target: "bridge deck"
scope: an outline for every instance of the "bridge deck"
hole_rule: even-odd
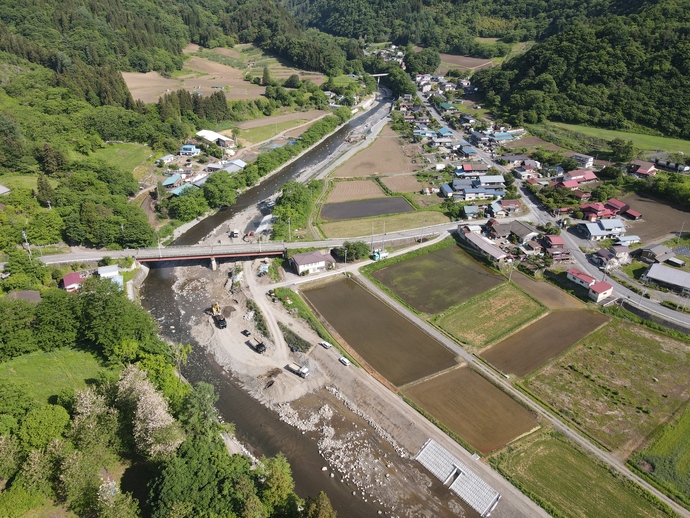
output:
[[[143,249],[138,250],[134,255],[135,259],[140,262],[150,262],[176,260],[187,260],[211,258],[238,257],[267,256],[276,256],[283,255],[286,249],[283,244],[244,244],[240,245],[198,246],[177,246]]]

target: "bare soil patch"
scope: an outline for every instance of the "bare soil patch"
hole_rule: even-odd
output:
[[[400,142],[400,137],[392,130],[387,125],[372,145],[357,154],[333,172],[332,176],[337,178],[364,177],[379,174],[402,174],[411,172],[413,168],[412,158],[418,151],[418,146],[408,145],[403,146]]]
[[[325,220],[338,220],[371,217],[398,213],[411,212],[415,209],[403,198],[393,197],[389,197],[382,199],[377,199],[339,203],[330,203],[323,206],[320,217]]]
[[[538,300],[550,310],[569,309],[582,309],[585,307],[584,303],[567,293],[547,282],[534,280],[518,271],[514,271],[511,279],[530,295]]]
[[[327,198],[327,203],[337,203],[351,201],[385,197],[386,195],[378,184],[371,180],[358,180],[354,181],[343,181],[337,182]]]
[[[416,176],[411,174],[409,175],[402,175],[386,177],[381,178],[381,180],[391,191],[404,193],[415,192],[420,192],[422,188],[422,184],[417,180]]]
[[[520,148],[526,148],[539,147],[550,150],[557,151],[562,151],[562,148],[552,143],[546,141],[538,137],[534,136],[525,136],[518,140],[513,141],[502,144],[502,146],[509,149]]]
[[[456,65],[459,67],[469,69],[476,69],[494,65],[490,59],[478,58],[467,56],[463,56],[448,54],[440,54],[441,63],[446,63]]]
[[[216,53],[237,59],[242,59],[242,55],[236,50],[232,49],[218,47],[213,49]]]
[[[355,350],[369,365],[397,387],[456,365],[453,353],[351,279],[341,279],[303,291],[306,299],[351,348]]]
[[[514,374],[521,377],[526,375],[560,354],[589,334],[604,323],[608,321],[608,317],[601,314],[588,311],[569,311],[552,313],[540,319],[483,352],[481,356],[501,371]]]
[[[624,202],[630,205],[632,209],[642,214],[642,219],[635,221],[627,221],[628,234],[639,235],[643,242],[661,238],[669,234],[680,232],[683,222],[690,220],[690,213],[670,206],[667,202],[641,194],[631,194],[623,198]]]
[[[297,112],[281,115],[249,120],[237,124],[237,127],[241,129],[247,129],[265,126],[277,123],[299,119],[313,120],[328,113],[328,112],[320,110],[311,110],[304,112]]]
[[[262,96],[265,92],[265,88],[243,80],[244,72],[219,63],[212,62],[195,56],[185,62],[185,68],[204,74],[200,76],[187,76],[179,78],[166,78],[155,72],[142,73],[122,72],[123,77],[133,97],[147,103],[156,102],[158,98],[167,92],[182,89],[201,92],[205,96],[209,96],[218,89],[212,87],[221,87],[228,99],[254,99]]]
[[[525,408],[480,375],[466,367],[461,367],[404,389],[405,395],[447,427],[481,452],[486,454],[539,427],[535,417]]]

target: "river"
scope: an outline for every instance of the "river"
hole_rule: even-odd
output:
[[[174,266],[169,263],[156,263],[149,273],[141,291],[143,306],[160,322],[163,335],[170,340],[195,345],[182,374],[191,382],[205,381],[214,384],[219,395],[218,408],[225,421],[236,423],[236,436],[252,450],[255,456],[271,456],[283,451],[291,464],[297,492],[302,497],[317,495],[320,490],[326,492],[340,517],[377,515],[378,507],[352,495],[352,488],[334,478],[325,476],[321,469],[326,463],[318,452],[316,442],[293,427],[279,420],[278,416],[248,395],[234,379],[226,375],[214,359],[195,343],[184,321],[195,309],[185,308],[183,313],[177,306],[172,287],[175,281]],[[389,111],[384,102],[378,102],[371,110],[354,118],[281,171],[241,194],[234,205],[203,220],[179,237],[173,244],[180,245],[196,244],[220,225],[242,211],[275,194],[284,183],[296,177],[307,168],[319,168],[327,161],[336,159],[335,153],[352,130],[377,117],[380,109]]]

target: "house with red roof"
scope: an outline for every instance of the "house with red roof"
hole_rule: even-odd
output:
[[[64,289],[68,292],[76,292],[85,279],[80,272],[72,272],[67,274],[61,279],[60,283],[63,289]]]
[[[562,261],[570,259],[570,253],[564,242],[563,238],[557,235],[546,235],[543,239],[543,244],[547,254],[555,261]]]
[[[595,173],[589,170],[580,169],[564,173],[563,178],[564,181],[568,181],[570,180],[575,181],[579,184],[585,183],[598,180],[598,178]]]
[[[552,186],[556,188],[564,188],[573,191],[577,190],[579,185],[577,181],[573,180],[562,180],[553,183]]]
[[[589,287],[588,296],[597,303],[598,303],[612,296],[613,294],[613,286],[607,282],[601,281],[602,282],[597,282]]]
[[[584,218],[591,222],[594,222],[600,219],[606,219],[614,217],[614,213],[611,209],[606,207],[603,203],[599,202],[581,205],[580,206],[580,210],[584,213]]]
[[[605,207],[609,209],[616,215],[621,214],[630,209],[629,205],[622,201],[614,198],[610,198],[605,204]]]
[[[567,278],[573,282],[585,288],[589,288],[597,282],[595,278],[575,268],[571,268],[567,270]]]
[[[650,162],[640,160],[636,160],[632,162],[629,168],[630,173],[637,176],[642,178],[647,177],[654,176],[658,171],[656,167]]]

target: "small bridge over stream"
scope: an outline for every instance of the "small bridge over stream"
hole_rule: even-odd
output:
[[[228,258],[284,256],[287,248],[281,243],[257,243],[255,244],[221,245],[206,245],[174,246],[140,249],[130,254],[137,262],[144,263],[170,261],[179,261],[205,259],[210,259],[212,268],[216,269],[216,259]]]

